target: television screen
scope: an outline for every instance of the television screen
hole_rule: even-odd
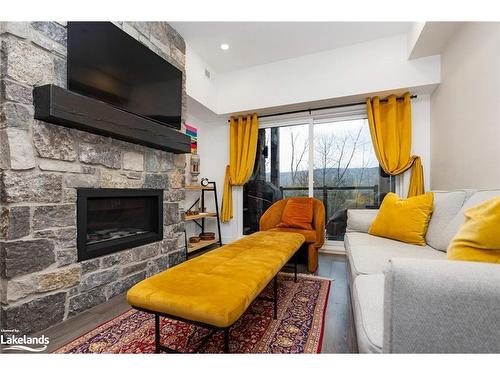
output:
[[[178,129],[181,127],[182,89],[182,72],[151,50],[110,22],[68,22],[68,90],[106,102],[127,111]]]

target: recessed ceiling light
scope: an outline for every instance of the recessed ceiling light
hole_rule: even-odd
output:
[[[220,48],[223,50],[227,50],[229,49],[229,45],[225,43],[224,43],[220,45]]]

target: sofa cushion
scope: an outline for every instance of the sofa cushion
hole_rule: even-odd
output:
[[[379,274],[375,275],[362,275],[356,278],[354,282],[352,294],[358,348],[360,353],[381,353],[383,341],[383,314],[384,292],[384,275]]]
[[[378,209],[347,209],[347,225],[346,232],[362,232],[367,233],[373,221],[377,215],[379,211]]]
[[[485,201],[493,198],[500,195],[500,189],[495,190],[482,190],[474,192],[465,202],[460,210],[450,222],[443,231],[441,237],[442,243],[446,243],[446,248],[450,243],[451,241],[457,233],[459,229],[464,222],[464,215],[465,211],[469,208],[477,205]]]
[[[377,274],[382,273],[389,259],[399,257],[425,259],[446,259],[446,253],[436,250],[429,246],[422,246],[404,243],[402,242],[374,236],[364,233],[351,232],[346,234],[344,240],[344,245],[348,256],[353,278],[361,274]]]
[[[457,190],[448,192],[434,191],[434,204],[433,211],[425,237],[427,244],[435,249],[445,252],[449,244],[449,239],[443,236],[446,228],[457,214],[460,210],[466,198],[466,191]]]
[[[315,230],[306,230],[294,228],[273,228],[268,231],[276,231],[280,232],[297,233],[302,234],[305,238],[305,242],[308,243],[315,243],[316,241],[316,234]]]

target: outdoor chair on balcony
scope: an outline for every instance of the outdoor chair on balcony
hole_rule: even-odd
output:
[[[323,246],[325,237],[325,209],[322,202],[313,198],[313,217],[312,226],[313,230],[308,230],[293,228],[283,228],[277,227],[281,220],[283,211],[289,198],[275,202],[261,217],[259,225],[261,231],[272,231],[295,232],[304,235],[307,246],[308,260],[308,271],[313,273],[317,270],[318,264],[318,249]],[[295,197],[292,199],[299,199],[301,198]]]

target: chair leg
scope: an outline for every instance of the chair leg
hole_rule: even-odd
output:
[[[313,245],[315,244],[309,244],[308,247],[308,271],[311,273],[315,273],[317,269],[318,265],[318,249]]]
[[[277,310],[278,300],[277,281],[277,275],[276,275],[273,280],[274,297],[273,300],[274,304],[273,319],[276,320],[277,318]]]
[[[156,314],[155,315],[155,353],[160,353],[160,316]]]
[[[229,353],[229,338],[230,328],[228,327],[226,328],[224,328],[224,353]]]

